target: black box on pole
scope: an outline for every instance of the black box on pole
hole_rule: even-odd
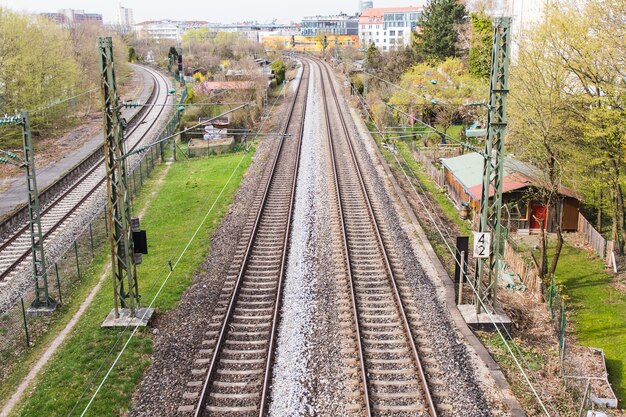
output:
[[[469,238],[468,236],[457,236],[456,241],[455,261],[455,265],[454,282],[458,283],[461,276],[461,272],[460,268],[461,264],[461,254],[464,253],[464,257],[463,262],[464,267],[463,276],[466,277],[468,260]],[[464,282],[468,279],[464,278]]]

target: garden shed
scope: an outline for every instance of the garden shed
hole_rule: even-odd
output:
[[[534,166],[507,156],[505,162],[503,185],[503,199],[504,207],[502,215],[503,224],[512,232],[518,231],[522,232],[540,230],[542,223],[548,232],[556,231],[556,224],[553,223],[551,214],[540,197],[541,188],[546,184],[545,175],[540,169]],[[473,152],[450,158],[442,158],[441,162],[444,169],[445,182],[449,195],[460,207],[467,206],[476,224],[479,215],[482,186],[484,159],[478,152]],[[565,187],[561,186],[558,191],[560,198],[557,207],[557,216],[564,231],[578,231],[579,199],[574,192]],[[494,195],[494,190],[490,189],[490,197]]]

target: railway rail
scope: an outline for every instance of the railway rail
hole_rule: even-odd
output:
[[[385,242],[352,142],[352,138],[328,66],[318,61],[313,61],[320,71],[327,132],[333,170],[338,214],[348,286],[350,294],[352,319],[354,324],[360,380],[363,397],[365,415],[424,416],[437,416],[438,412],[430,392],[429,384],[402,298],[396,276],[402,273],[392,267],[391,250]]]
[[[240,241],[224,286],[205,332],[183,403],[178,409],[182,416],[193,413],[195,417],[210,415],[265,416],[269,408],[273,360],[282,299],[281,294],[286,261],[304,121],[309,76],[315,71],[319,79],[325,118],[334,194],[328,198],[337,214],[337,242],[341,242],[347,298],[341,316],[347,317],[349,330],[340,334],[351,339],[350,348],[344,350],[347,373],[353,375],[354,391],[346,393],[346,411],[349,415],[382,416],[443,416],[450,408],[445,398],[449,394],[440,390],[442,373],[431,354],[425,331],[419,327],[416,308],[409,300],[408,285],[384,225],[380,209],[372,196],[353,144],[354,139],[329,69],[320,61],[302,57],[303,73],[282,131],[283,137],[270,170],[264,174],[265,189],[254,201],[243,235],[248,237]]]
[[[273,355],[282,297],[282,285],[288,248],[291,223],[308,91],[309,67],[305,64],[282,130],[281,140],[270,169],[264,176],[263,180],[266,185],[263,192],[254,202],[244,234],[250,237],[240,242],[214,315],[205,334],[207,337],[196,363],[200,368],[191,372],[197,375],[204,375],[204,381],[192,381],[189,386],[201,390],[186,393],[186,398],[197,399],[196,404],[179,407],[180,411],[193,411],[196,417],[208,415],[263,415],[266,409],[273,362]]]
[[[98,195],[105,187],[104,161],[102,156],[103,148],[100,147],[84,160],[82,166],[74,169],[68,175],[76,176],[76,169],[87,170],[64,191],[43,209],[41,215],[42,228],[44,233],[43,237],[46,244],[53,240],[65,225],[74,221],[80,214],[81,208]],[[129,142],[129,151],[134,149],[153,133],[152,129],[160,120],[161,116],[165,110],[168,99],[168,84],[166,78],[158,72],[145,68],[153,79],[154,85],[146,111],[140,111],[130,123],[126,135]],[[0,242],[0,285],[5,285],[14,277],[30,265],[26,260],[31,252],[30,237],[27,224],[20,227]],[[128,162],[131,166],[138,162],[138,157],[130,157]],[[63,182],[63,177],[57,182]]]

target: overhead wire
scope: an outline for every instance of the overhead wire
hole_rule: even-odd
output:
[[[395,105],[391,104],[385,103],[386,106],[399,112],[419,123],[432,130],[443,137],[460,144],[468,149],[479,153],[484,156],[484,154],[481,150],[477,149],[472,145],[468,143],[453,137],[429,124],[406,113],[399,109]],[[416,97],[421,98],[427,98],[419,95],[399,85],[380,77],[373,73],[365,70],[365,73],[396,88],[411,94]],[[445,103],[438,102],[437,105],[443,106],[447,106],[452,107],[453,105]]]
[[[518,346],[513,341],[512,337],[504,325],[499,326],[489,308],[481,298],[474,284],[461,267],[461,273],[465,274],[465,278],[469,284],[478,301],[490,320],[504,344],[508,353],[513,359],[522,376],[545,415],[549,417],[551,416],[546,407],[542,398],[541,398],[513,350],[512,345],[530,372],[532,377],[545,396],[545,390],[532,372],[532,370]],[[455,251],[445,237],[441,229],[432,215],[430,210],[426,209],[426,213],[448,250],[453,256],[455,262],[459,267],[463,266],[455,255]],[[393,152],[390,152],[394,157],[403,174],[411,186],[416,196],[425,209],[426,205],[423,199],[417,191],[397,157]],[[380,136],[384,138],[384,134],[377,127],[371,114],[367,108],[361,96],[357,91],[357,95],[369,117],[378,131]],[[558,411],[549,403],[550,407],[557,416]],[[502,331],[503,329],[511,342],[508,342]]]
[[[237,164],[227,182],[222,189],[205,215],[176,261],[173,266],[170,259],[165,263],[159,275],[160,276],[167,267],[170,271],[164,279],[159,289],[152,299],[148,308],[152,306],[158,297],[180,261],[197,235],[200,229],[210,214],[234,175],[245,158],[246,154],[244,154]],[[81,417],[85,415],[117,364],[119,360],[138,330],[139,326],[135,326],[128,339],[123,346],[82,412]],[[103,366],[113,353],[117,345],[130,326],[128,324],[121,332],[99,367],[94,374],[78,399],[73,408],[67,416],[70,417],[89,389],[104,366]],[[263,119],[256,133],[252,136],[256,138],[268,121],[281,95],[278,95],[274,101],[270,109]],[[158,280],[155,280],[148,292],[154,289]],[[282,88],[285,95],[289,84],[287,84]],[[176,252],[181,247],[183,242],[181,241],[180,245],[176,248]],[[190,232],[191,225],[188,230]]]

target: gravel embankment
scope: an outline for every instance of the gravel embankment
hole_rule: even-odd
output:
[[[428,339],[433,350],[432,355],[446,376],[446,386],[438,388],[451,394],[446,403],[452,404],[451,415],[466,416],[486,416],[491,415],[485,394],[494,384],[490,381],[485,381],[483,369],[478,372],[474,369],[473,352],[462,342],[463,338],[453,324],[453,320],[434,281],[438,279],[434,274],[434,269],[428,255],[418,243],[415,231],[403,211],[390,183],[379,159],[373,139],[367,134],[367,130],[362,121],[346,118],[354,137],[361,137],[355,149],[359,155],[361,167],[364,171],[366,180],[370,184],[375,202],[380,207],[379,212],[384,213],[378,221],[383,221],[391,236],[403,270],[412,288],[413,305],[418,307],[420,322],[425,326]],[[481,373],[480,379],[476,373]]]
[[[335,295],[337,290],[333,279],[335,264],[332,245],[327,244],[333,240],[331,226],[328,221],[331,216],[326,198],[330,188],[326,155],[328,151],[321,98],[319,94],[311,94],[317,81],[316,75],[313,71],[309,80],[310,90],[300,160],[296,196],[283,298],[282,314],[276,351],[269,416],[346,415],[339,393],[344,392],[339,351],[340,345],[336,342],[339,338],[338,313]]]

